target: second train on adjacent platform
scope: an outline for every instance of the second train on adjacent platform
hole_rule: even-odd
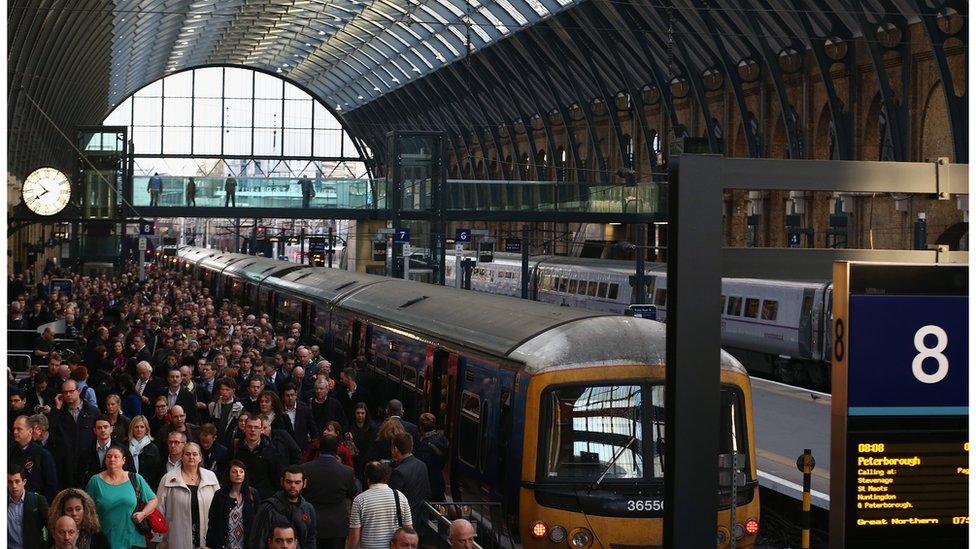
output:
[[[480,523],[490,529],[478,541],[483,546],[567,547],[575,549],[660,546],[664,500],[664,325],[647,320],[451,289],[434,285],[197,248],[182,248],[171,266],[193,274],[218,298],[272,314],[272,321],[299,322],[333,364],[333,373],[347,366],[357,367],[377,402],[395,397],[404,402],[408,417],[424,411],[434,411],[451,443],[447,474],[451,501],[483,502]],[[724,476],[738,479],[737,487],[726,486],[718,492],[718,547],[752,547],[759,527],[759,501],[749,375],[733,357],[723,352],[718,363],[722,392],[720,453],[743,455],[741,470]]]
[[[738,278],[724,278],[722,283],[721,328],[723,347],[741,361],[751,372],[772,375],[777,380],[821,390],[829,389],[830,339],[825,337],[831,325],[832,287],[829,281],[784,281]],[[530,257],[529,297],[534,300],[572,307],[623,314],[632,301],[632,279],[635,273],[634,262],[545,255]],[[518,254],[497,253],[493,262],[476,264],[471,276],[471,289],[500,295],[521,296],[521,258]],[[647,303],[656,306],[656,320],[665,320],[667,308],[667,282],[666,263],[648,263],[645,272],[647,276]],[[447,285],[455,285],[455,266],[449,257],[446,271]]]

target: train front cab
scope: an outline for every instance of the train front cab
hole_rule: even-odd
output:
[[[664,403],[663,366],[598,367],[558,370],[533,376],[528,386],[524,439],[523,473],[519,493],[520,539],[526,548],[569,548],[654,547],[662,545],[664,493],[663,472]],[[730,547],[733,531],[739,537],[735,547],[752,547],[759,527],[759,503],[749,381],[744,371],[722,370],[722,439],[719,453],[728,453],[733,448],[746,455],[745,486],[738,489],[735,525],[730,529],[730,488],[719,491],[717,547]]]

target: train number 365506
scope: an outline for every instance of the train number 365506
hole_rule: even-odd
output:
[[[664,506],[663,500],[628,500],[627,505],[627,511],[658,511],[663,510]]]

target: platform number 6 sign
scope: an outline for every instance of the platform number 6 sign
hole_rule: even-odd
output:
[[[932,384],[942,381],[948,373],[949,365],[948,359],[943,353],[948,345],[948,336],[945,330],[938,326],[932,325],[927,325],[918,329],[914,336],[914,346],[918,352],[912,362],[912,373],[921,383]],[[928,374],[923,368],[926,359],[934,359],[938,365],[935,373]],[[934,347],[925,346],[925,338],[930,335],[935,336],[936,342]]]

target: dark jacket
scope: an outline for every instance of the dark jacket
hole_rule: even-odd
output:
[[[296,443],[303,451],[312,440],[319,436],[323,427],[316,424],[311,408],[306,404],[302,402],[296,402],[295,420],[292,429]],[[290,423],[290,419],[284,414],[284,419]]]
[[[321,403],[316,402],[315,398],[310,399],[308,403],[311,409],[316,426],[323,428],[328,421],[339,421],[344,431],[348,424],[346,416],[341,404],[335,397],[327,396],[325,402]]]
[[[302,460],[302,450],[295,441],[292,434],[288,431],[283,429],[272,429],[272,433],[271,440],[278,458],[278,463],[292,465],[300,464]]]
[[[419,446],[415,447],[413,455],[427,466],[428,478],[430,488],[430,501],[439,502],[444,501],[446,490],[443,472],[449,456],[449,441],[441,431],[433,431],[423,435]]]
[[[414,445],[415,449],[419,445],[420,439],[419,429],[417,425],[398,416],[393,416],[399,421],[404,428],[407,433],[413,437]]]
[[[31,491],[26,491],[24,497],[24,513],[22,525],[22,537],[25,549],[44,549],[47,545],[43,538],[43,531],[46,525],[48,516],[48,502],[44,496]]]
[[[187,417],[186,418],[187,423],[197,424],[198,423],[197,419],[198,411],[196,407],[196,398],[194,394],[184,387],[181,387],[176,397],[175,405],[178,405],[182,407]],[[163,387],[161,395],[167,396],[170,393],[168,387]]]
[[[337,397],[341,404],[347,417],[352,421],[354,420],[354,409],[356,404],[360,402],[366,403],[368,407],[371,403],[370,398],[370,394],[360,382],[355,391],[350,395],[348,390],[344,387],[336,387]]]
[[[26,482],[26,490],[39,493],[51,501],[60,489],[55,460],[52,454],[39,443],[32,441],[24,449],[14,443],[9,455],[10,463],[16,463],[22,466]]]
[[[164,456],[169,453],[162,454],[159,449],[153,441],[143,449],[139,456],[139,464],[138,468],[135,472],[139,473],[155,491],[165,471]],[[134,459],[127,455],[127,463],[132,462],[134,467]]]
[[[296,505],[289,502],[282,491],[278,491],[271,497],[263,502],[258,509],[255,519],[255,527],[251,529],[247,547],[263,547],[275,522],[282,521],[288,522],[294,527],[298,546],[303,549],[316,549],[316,515],[314,507],[300,495]]]
[[[223,480],[229,465],[229,461],[230,457],[228,448],[219,442],[215,441],[209,449],[202,449],[203,467],[211,470],[216,474],[218,479]]]
[[[270,497],[274,494],[280,475],[281,469],[285,464],[278,461],[278,455],[269,437],[262,436],[259,444],[253,451],[249,449],[243,439],[236,440],[232,452],[232,459],[237,459],[243,462],[250,479],[250,483],[258,492],[262,499]]]
[[[318,535],[320,539],[346,537],[349,521],[349,511],[352,501],[358,493],[355,482],[353,469],[343,464],[334,456],[321,455],[314,460],[301,465],[307,485],[303,493],[315,509],[316,514]]]
[[[411,454],[399,461],[393,470],[389,484],[391,488],[399,490],[407,496],[412,516],[415,523],[419,523],[424,515],[423,510],[423,503],[430,496],[430,490],[426,465]]]
[[[228,521],[229,515],[235,504],[230,495],[230,487],[222,488],[216,492],[212,501],[209,513],[209,521],[206,542],[206,546],[212,549],[225,549],[228,535]],[[255,524],[254,519],[257,508],[260,503],[260,496],[254,488],[248,487],[247,491],[242,493],[243,499],[243,515],[242,520],[244,528],[245,547],[249,536],[251,528]]]
[[[72,452],[76,452],[80,449],[86,449],[94,445],[95,437],[93,429],[95,420],[99,415],[98,409],[87,402],[82,401],[81,408],[76,422],[65,403],[60,409],[52,408],[50,423],[52,434],[60,437],[59,442],[63,442],[62,447]],[[85,464],[83,460],[79,459],[72,462],[67,475],[61,482],[62,487],[72,487],[83,488],[88,478],[81,478]]]
[[[94,443],[82,452],[80,450],[78,458],[82,463],[82,469],[81,480],[83,485],[87,486],[89,479],[93,476],[105,470],[104,463],[99,459],[95,444]],[[131,454],[128,449],[127,445],[112,438],[110,445],[118,445],[124,449],[125,461],[123,469],[130,472],[136,472]]]
[[[148,398],[148,404],[143,400],[143,415],[152,415],[154,411],[153,407],[155,399],[160,395],[165,393],[166,387],[164,383],[158,378],[152,375],[147,382],[145,388],[140,396]],[[139,381],[137,378],[134,384],[138,391]]]
[[[50,433],[47,439],[44,443],[37,442],[53,456],[59,483],[58,491],[72,485],[74,465],[77,459],[72,449],[67,448],[64,441]]]

